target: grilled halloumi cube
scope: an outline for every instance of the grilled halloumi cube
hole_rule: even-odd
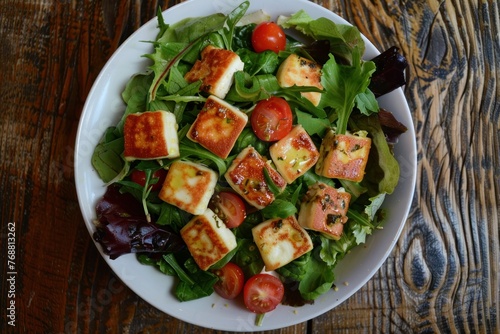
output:
[[[198,143],[213,153],[222,158],[227,158],[235,143],[248,121],[248,116],[237,108],[217,97],[212,94],[207,100],[204,106],[191,126],[186,136],[191,140]]]
[[[192,214],[196,215],[204,213],[214,192],[218,177],[218,174],[205,166],[188,161],[179,161],[172,162],[159,194],[159,198],[164,201]]]
[[[349,180],[356,182],[362,181],[365,173],[365,169],[368,159],[371,146],[371,140],[369,137],[350,134],[335,134],[334,130],[329,130],[324,138],[320,147],[320,157],[315,168],[316,173],[325,177]]]
[[[202,214],[195,216],[180,230],[180,234],[188,248],[195,261],[201,270],[206,270],[216,263],[237,246],[236,239],[234,235],[217,216],[212,210],[208,209]]]
[[[253,238],[259,250],[267,271],[271,271],[281,267],[313,249],[313,243],[308,233],[298,223],[294,215],[285,219],[277,218],[265,221],[252,228],[252,232]]]
[[[124,156],[126,160],[131,161],[138,159],[147,160],[169,158],[174,158],[179,156],[179,146],[177,132],[178,127],[174,115],[166,111],[161,110],[157,111],[150,111],[146,112],[129,114],[125,119],[123,131],[124,135]]]
[[[295,125],[288,134],[270,147],[269,152],[272,159],[277,170],[288,183],[292,183],[296,179],[302,175],[315,165],[319,157],[319,152],[316,147],[311,138],[301,125]]]
[[[283,61],[278,70],[277,77],[278,82],[281,87],[290,87],[294,85],[301,86],[313,86],[323,90],[321,82],[321,66],[317,63],[313,61],[295,54],[291,54],[288,58]],[[321,93],[317,92],[303,92],[302,96],[308,99],[313,105],[317,106],[321,99]]]
[[[343,225],[348,221],[347,213],[351,197],[350,194],[340,189],[337,189],[321,182],[317,182],[309,187],[301,203],[298,219],[299,224],[305,228],[320,232],[324,235],[332,239],[338,240],[342,234],[343,230]]]
[[[249,146],[243,150],[238,155],[233,161],[224,176],[231,187],[247,201],[251,205],[258,209],[262,209],[274,201],[275,197],[273,193],[269,188],[267,184],[264,172],[264,167],[268,172],[270,178],[281,191],[286,187],[286,182],[280,174],[275,169],[271,167],[267,160],[258,153],[253,147]]]
[[[201,60],[197,60],[191,69],[184,77],[190,83],[194,82],[198,80],[202,80],[201,90],[214,95],[222,99],[225,97],[231,86],[234,81],[234,73],[243,70],[244,64],[238,55],[232,51],[208,45],[201,51]]]

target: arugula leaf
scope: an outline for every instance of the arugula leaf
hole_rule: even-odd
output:
[[[323,137],[326,130],[330,129],[330,121],[325,118],[318,118],[308,113],[303,112],[295,108],[295,113],[297,117],[297,123],[302,125],[303,127],[310,136],[317,134],[321,137]]]
[[[210,152],[198,144],[189,141],[185,141],[179,144],[180,156],[181,159],[186,158],[190,156],[194,156],[202,160],[206,160],[215,164],[217,168],[220,175],[224,175],[227,169],[227,166],[225,160]]]
[[[157,40],[163,36],[165,32],[169,27],[169,25],[165,23],[162,13],[161,6],[158,6],[156,16],[157,16],[158,26],[158,33],[155,40]]]
[[[338,64],[332,55],[323,67],[323,73],[321,82],[325,90],[320,103],[323,105],[329,105],[336,111],[338,119],[336,133],[341,134],[346,134],[348,121],[352,111],[356,105],[360,109],[365,109],[374,111],[378,111],[378,103],[372,94],[367,94],[367,88],[370,82],[371,75],[375,70],[375,64],[369,61],[367,62],[361,60],[359,50],[355,49],[352,54],[353,56],[353,65],[349,66]],[[362,98],[357,96],[362,94]]]
[[[250,1],[245,1],[233,10],[227,17],[224,23],[221,34],[224,40],[226,45],[226,49],[233,50],[232,45],[232,41],[234,34],[235,26],[237,23],[245,14],[250,5]]]
[[[158,90],[163,81],[167,76],[171,68],[175,66],[180,60],[190,49],[196,42],[189,43],[179,43],[157,44],[156,51],[154,54],[148,54],[144,56],[154,61],[150,68],[154,74],[154,78],[149,90],[148,101],[154,101]]]
[[[355,96],[355,104],[361,114],[369,116],[370,114],[374,112],[378,112],[379,108],[378,101],[377,101],[375,96],[371,90],[367,88],[364,92],[361,92]]]

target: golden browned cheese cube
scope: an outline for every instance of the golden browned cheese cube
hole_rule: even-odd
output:
[[[201,90],[210,94],[212,94],[222,99],[225,97],[234,81],[234,73],[243,70],[244,64],[238,55],[232,51],[208,45],[201,51],[201,60],[197,60],[189,72],[183,77],[190,83],[200,80],[202,81]]]
[[[149,160],[167,158],[174,158],[179,156],[179,148],[177,132],[178,127],[174,115],[169,112],[160,110],[129,114],[125,120],[123,132],[124,134],[124,156],[126,160],[131,161],[138,159],[145,160]]]
[[[225,159],[231,151],[235,143],[248,121],[248,116],[237,108],[231,105],[217,97],[212,95],[207,100],[204,106],[199,113],[188,131],[187,136],[190,140],[196,142],[218,156]]]
[[[342,234],[343,230],[343,225],[348,221],[347,213],[351,197],[349,193],[335,188],[321,182],[318,182],[310,186],[301,203],[298,219],[299,224],[304,228],[320,232],[324,235],[332,239],[338,240]]]
[[[266,271],[271,271],[281,267],[292,261],[313,249],[313,244],[309,235],[298,223],[294,215],[284,219],[278,218],[267,220],[252,228],[252,233],[254,241],[258,248],[265,265]]]
[[[319,157],[319,152],[316,147],[311,138],[301,125],[295,125],[288,134],[270,147],[269,152],[275,166],[278,171],[288,183],[292,183],[315,165]]]
[[[199,164],[188,161],[183,161],[179,160],[172,163],[169,169],[159,194],[160,199],[185,211],[195,215],[204,213],[214,192],[218,177],[218,174],[207,167]]]
[[[369,153],[371,146],[371,139],[368,137],[364,137],[351,134],[337,134],[331,129],[324,138],[320,147],[320,157],[316,165],[315,170],[317,174],[330,178],[343,179],[358,182],[362,181],[365,173],[365,168],[368,161]]]
[[[283,178],[268,162],[268,160],[261,156],[253,147],[249,146],[243,150],[233,161],[224,176],[231,187],[251,205],[258,209],[262,209],[273,202],[276,199],[273,193],[268,187],[263,169],[266,169],[271,179],[274,183],[281,191],[285,188],[287,183]]]
[[[217,216],[212,210],[208,209],[203,214],[195,216],[181,229],[180,234],[188,248],[195,261],[201,270],[208,270],[211,266],[219,261],[238,245],[237,244],[235,236]]]
[[[283,61],[277,73],[277,78],[278,82],[281,87],[290,87],[295,85],[300,86],[313,86],[323,90],[321,82],[321,66],[313,61],[295,54],[291,54],[288,58]],[[302,92],[302,96],[308,99],[313,105],[317,106],[321,99],[321,93],[317,92]]]

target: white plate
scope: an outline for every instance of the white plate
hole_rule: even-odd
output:
[[[104,259],[119,278],[139,296],[160,310],[174,317],[193,324],[218,330],[239,331],[264,331],[289,326],[309,320],[330,310],[344,301],[364,285],[382,265],[395,245],[406,220],[413,196],[416,173],[416,143],[411,115],[402,90],[398,89],[380,99],[380,105],[393,112],[400,121],[409,127],[396,147],[395,154],[401,166],[401,180],[395,192],[386,199],[384,206],[390,209],[390,217],[383,230],[378,230],[368,238],[365,246],[357,247],[341,263],[335,272],[338,291],[330,291],[310,305],[299,307],[280,306],[266,316],[261,327],[254,326],[255,315],[246,310],[244,306],[222,299],[215,294],[204,299],[182,303],[176,300],[171,291],[175,279],[162,274],[153,267],[141,265],[133,254],[120,257],[113,261],[103,254],[100,246],[96,244]],[[157,33],[157,21],[155,17],[143,26],[125,41],[109,60],[96,80],[89,94],[83,110],[76,139],[75,166],[75,180],[79,202],[85,223],[91,235],[95,231],[92,221],[95,217],[95,205],[106,189],[91,164],[91,154],[106,128],[117,123],[124,108],[121,95],[126,83],[133,74],[145,70],[150,61],[141,56],[152,51],[152,44],[143,42],[153,40]],[[332,12],[314,3],[304,0],[252,0],[248,13],[263,8],[274,20],[279,14],[289,15],[303,9],[314,18],[324,16],[338,23],[348,23]],[[190,0],[166,10],[163,14],[166,23],[173,23],[185,17],[204,16],[217,12],[230,13],[242,0]],[[380,52],[365,38],[366,46],[365,58],[375,57]]]

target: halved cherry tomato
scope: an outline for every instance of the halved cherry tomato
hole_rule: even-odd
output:
[[[156,191],[160,189],[161,189],[162,186],[166,176],[168,172],[164,169],[160,169],[152,173],[151,178],[151,179],[156,178],[158,178],[158,181],[154,184],[152,186],[152,191]],[[132,181],[144,187],[146,182],[146,174],[144,171],[135,169],[137,170],[133,170],[130,176],[131,181]]]
[[[244,289],[244,302],[246,307],[251,311],[258,314],[261,314],[269,312],[275,309],[282,301],[284,294],[284,287],[279,278],[265,273],[261,273],[251,277],[245,284]]]
[[[252,112],[250,120],[253,131],[258,138],[264,141],[276,141],[286,136],[291,131],[292,127],[293,118],[290,106],[286,100],[280,97],[273,96],[268,99],[259,101]]]
[[[246,217],[246,210],[244,202],[238,194],[228,191],[222,191],[215,194],[212,198],[209,205],[210,207],[225,224],[229,228],[234,228],[238,226],[243,222]]]
[[[213,270],[213,273],[218,276],[219,280],[215,283],[214,288],[215,292],[225,299],[233,299],[237,297],[240,293],[244,286],[244,275],[242,269],[237,265],[230,262],[221,268]]]
[[[270,50],[276,53],[280,51],[285,50],[286,46],[286,36],[283,30],[280,26],[273,22],[263,22],[256,26],[252,33],[251,41],[254,51],[258,53],[262,52],[266,50]]]

